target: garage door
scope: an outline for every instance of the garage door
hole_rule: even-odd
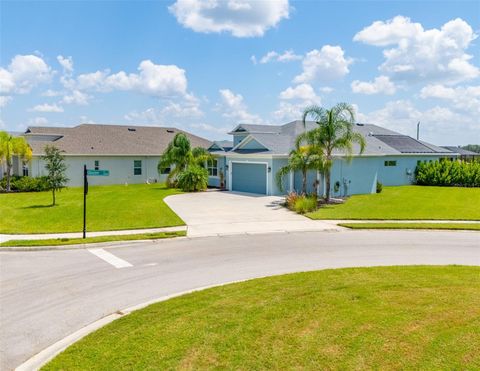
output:
[[[237,163],[232,163],[232,191],[265,194],[266,194],[266,164]]]

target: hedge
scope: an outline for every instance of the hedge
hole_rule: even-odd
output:
[[[419,163],[416,169],[415,174],[416,184],[420,185],[439,186],[449,186],[472,187],[480,187],[480,162],[451,161],[445,160],[440,161]]]

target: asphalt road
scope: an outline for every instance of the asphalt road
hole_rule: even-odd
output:
[[[117,261],[118,268],[102,259],[103,253],[94,254],[85,249],[77,250],[0,253],[0,327],[1,370],[12,369],[48,346],[88,324],[118,310],[170,294],[219,283],[290,272],[342,267],[414,264],[451,264],[480,265],[480,232],[363,231],[315,232],[281,233],[265,235],[241,235],[135,243],[105,250],[124,261]]]

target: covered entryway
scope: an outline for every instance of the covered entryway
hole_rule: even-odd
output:
[[[232,191],[262,194],[267,194],[267,164],[261,163],[232,162],[231,171],[231,189]]]

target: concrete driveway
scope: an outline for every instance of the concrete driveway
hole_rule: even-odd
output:
[[[188,236],[212,236],[245,233],[250,234],[280,232],[341,230],[342,228],[332,223],[311,220],[288,210],[281,205],[285,198],[276,196],[267,196],[243,193],[220,191],[213,190],[208,192],[180,194],[167,197],[165,201],[186,223],[188,227]]]

